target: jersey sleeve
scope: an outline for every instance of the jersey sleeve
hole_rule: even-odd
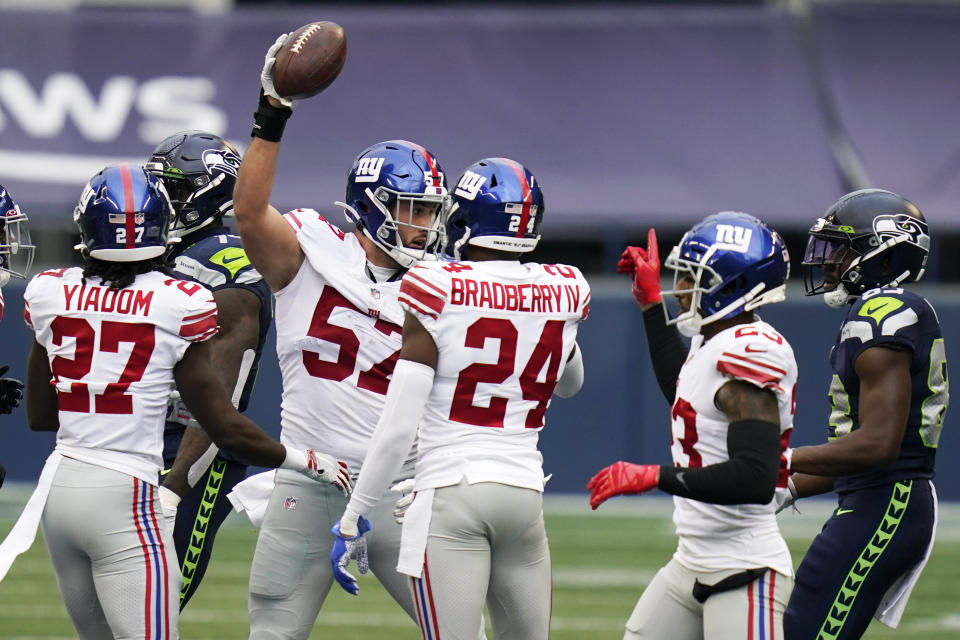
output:
[[[23,316],[25,324],[32,330],[42,329],[44,313],[44,309],[49,308],[48,299],[56,289],[55,282],[64,276],[67,269],[56,269],[42,272],[33,277],[28,283],[23,295],[24,309]]]
[[[865,349],[876,346],[886,346],[894,348],[906,348],[915,351],[924,342],[925,326],[935,315],[932,309],[925,299],[897,289],[882,291],[877,295],[867,298],[860,297],[851,307],[841,331],[841,342],[851,339],[859,340],[860,344],[851,351],[853,361]]]
[[[178,335],[188,341],[193,342],[200,342],[210,339],[218,332],[217,315],[217,308],[212,292],[205,288],[200,288],[197,292],[189,296],[180,324]]]
[[[443,311],[449,299],[449,278],[445,278],[441,269],[435,264],[425,264],[415,266],[406,273],[401,281],[398,301],[403,309],[416,317],[436,341],[436,328],[440,315]]]
[[[779,392],[789,391],[791,385],[788,381],[792,379],[796,366],[792,350],[783,338],[777,334],[746,325],[734,332],[732,339],[728,340],[717,357],[716,367],[725,380],[737,380],[749,383],[763,389],[769,389]]]
[[[230,288],[241,288],[249,291],[260,299],[260,303],[266,308],[270,307],[271,290],[261,275],[252,265],[237,236],[224,234],[207,238],[192,246],[176,257],[174,267],[175,276],[195,281],[214,291]]]

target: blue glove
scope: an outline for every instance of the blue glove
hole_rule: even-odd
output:
[[[358,595],[359,588],[353,575],[347,572],[346,569],[351,559],[355,559],[360,573],[365,574],[369,569],[366,540],[363,535],[371,530],[371,525],[364,517],[360,516],[357,523],[358,533],[352,537],[344,537],[340,532],[340,520],[330,529],[336,538],[330,556],[333,576],[339,585],[346,591],[354,595]]]

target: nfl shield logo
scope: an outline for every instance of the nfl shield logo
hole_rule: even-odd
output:
[[[286,509],[291,510],[296,509],[297,503],[297,499],[294,497],[286,497],[284,505]]]

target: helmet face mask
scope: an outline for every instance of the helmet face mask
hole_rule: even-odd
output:
[[[673,248],[663,265],[674,272],[672,289],[661,292],[664,297],[673,296],[681,300],[680,313],[671,318],[668,305],[663,304],[668,325],[676,325],[687,338],[698,334],[704,326],[723,319],[728,319],[761,306],[785,300],[786,281],[789,275],[789,254],[781,237],[759,219],[741,212],[720,212],[706,218],[686,233],[679,244]]]
[[[220,137],[203,131],[187,131],[172,135],[159,143],[145,167],[163,181],[169,195],[174,214],[170,222],[170,233],[172,237],[180,237],[216,222],[233,213],[233,193],[241,161],[239,153],[233,145]]]
[[[139,166],[123,164],[106,167],[93,177],[84,188],[74,214],[74,220],[80,229],[81,241],[75,248],[92,258],[113,262],[134,262],[161,257],[167,249],[169,220],[174,214],[163,183],[156,176]]]
[[[870,289],[898,286],[903,283],[918,281],[924,273],[930,245],[928,228],[923,215],[914,204],[894,193],[878,189],[867,189],[850,193],[839,200],[811,228],[802,267],[807,295],[825,294],[825,302],[832,307],[842,307]]]
[[[422,146],[403,140],[393,140],[374,145],[362,152],[355,160],[348,175],[345,202],[337,202],[360,231],[402,267],[409,268],[419,261],[435,255],[441,244],[441,221],[449,201],[444,174],[435,158]]]
[[[461,259],[466,247],[470,245],[511,253],[524,253],[532,251],[538,245],[545,208],[543,194],[538,181],[529,170],[515,161],[505,158],[486,158],[468,167],[459,180],[453,195],[453,202],[444,221],[445,241],[444,253],[456,260]]]
[[[25,279],[31,268],[36,248],[31,239],[27,217],[5,189],[0,184],[0,287],[8,283],[10,276]]]

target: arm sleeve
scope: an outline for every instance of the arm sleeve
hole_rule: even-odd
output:
[[[687,356],[688,348],[676,328],[671,326],[667,326],[661,303],[643,312],[644,325],[652,364],[657,382],[664,396],[669,404],[673,403],[676,392],[676,381]]]
[[[572,356],[565,364],[564,369],[554,389],[554,394],[561,398],[568,398],[574,395],[579,391],[583,384],[584,378],[584,369],[581,351],[577,343],[574,343],[574,350]]]
[[[776,424],[760,420],[739,420],[728,425],[727,444],[730,459],[724,462],[700,468],[661,467],[658,487],[666,492],[677,496],[715,504],[766,504],[773,498],[778,476],[781,451],[780,430]]]
[[[389,485],[397,475],[412,446],[432,388],[435,371],[426,365],[408,360],[400,359],[395,368],[388,390],[384,408],[369,446],[358,481],[347,506],[347,512],[367,517],[385,493]]]

